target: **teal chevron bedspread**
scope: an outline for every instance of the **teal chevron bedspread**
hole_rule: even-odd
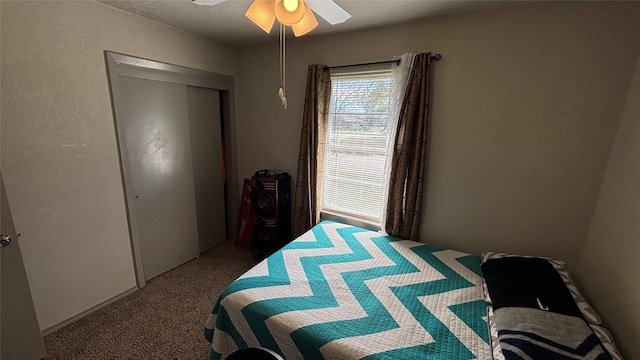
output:
[[[486,307],[482,293],[480,260],[478,256],[387,236],[360,228],[334,222],[324,221],[258,264],[227,287],[219,297],[205,325],[205,336],[211,343],[210,359],[223,359],[236,349],[253,346],[266,347],[279,353],[286,359],[491,359],[486,319]]]

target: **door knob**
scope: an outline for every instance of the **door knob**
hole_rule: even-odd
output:
[[[8,246],[11,242],[11,237],[7,235],[0,235],[0,247],[4,247]]]

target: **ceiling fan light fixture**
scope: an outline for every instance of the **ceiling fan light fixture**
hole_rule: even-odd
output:
[[[298,7],[299,3],[298,4],[298,0],[283,0],[283,5],[286,10],[290,12],[291,12],[295,11]]]
[[[255,0],[251,5],[245,14],[251,20],[262,29],[266,32],[269,33],[275,21],[276,16],[274,10],[274,4],[273,0]]]
[[[312,11],[307,6],[305,13],[302,19],[297,23],[292,26],[293,31],[295,36],[298,37],[305,35],[316,27],[317,27],[318,23]]]
[[[294,11],[289,11],[285,6],[285,0],[275,0],[275,15],[279,22],[285,25],[293,25],[301,21],[305,14],[306,8],[305,3],[301,0],[297,0],[297,6]],[[290,0],[286,0],[287,2]],[[286,5],[292,7],[292,6]]]

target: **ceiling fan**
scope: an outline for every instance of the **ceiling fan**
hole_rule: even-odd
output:
[[[285,26],[290,25],[296,37],[302,36],[315,28],[318,23],[313,13],[316,13],[332,25],[344,22],[352,16],[332,0],[254,0],[245,15],[266,32],[269,33],[276,19],[279,21],[280,39],[280,86],[277,92],[283,108],[287,108],[286,89],[286,58],[285,51],[286,35]],[[201,5],[215,5],[228,0],[192,0],[192,2]]]
[[[276,18],[282,24],[291,26],[296,37],[304,35],[315,28],[318,24],[313,13],[315,13],[332,25],[344,22],[352,16],[332,0],[255,0],[252,4],[245,15],[253,21],[266,32],[269,33]],[[215,5],[229,0],[192,0],[192,2],[201,5]]]

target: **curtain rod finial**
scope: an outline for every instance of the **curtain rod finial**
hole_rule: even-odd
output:
[[[439,61],[441,58],[442,57],[441,54],[438,53],[431,57],[432,60]]]

